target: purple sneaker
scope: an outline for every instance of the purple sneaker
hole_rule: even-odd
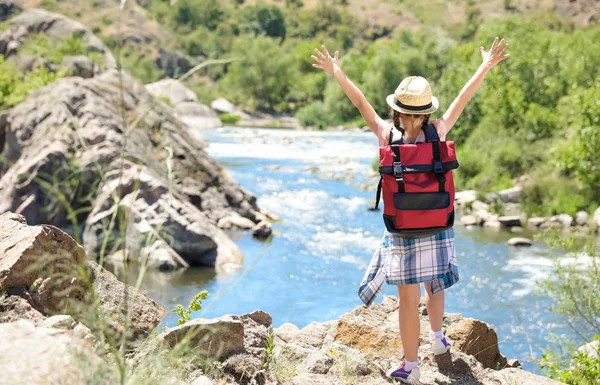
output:
[[[405,362],[403,362],[402,366],[394,371],[388,375],[392,378],[398,380],[403,383],[412,384],[420,384],[419,380],[420,376],[420,369],[417,367],[408,372],[405,368]]]
[[[433,338],[430,340],[431,344],[431,349],[435,356],[436,355],[441,355],[449,351],[451,347],[451,343],[447,340],[445,336],[441,338]]]

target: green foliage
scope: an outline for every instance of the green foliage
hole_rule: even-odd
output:
[[[275,350],[275,337],[272,325],[267,329],[267,336],[264,341],[265,349],[263,356],[263,368],[267,368],[274,365],[276,361]]]
[[[597,356],[593,357],[577,350],[573,346],[568,350],[567,354],[562,356],[551,350],[544,353],[540,361],[539,365],[549,377],[569,385],[592,385],[597,384],[600,379],[600,345],[598,345]],[[594,337],[595,342],[600,340],[600,334]]]
[[[328,127],[333,124],[332,115],[325,106],[322,102],[317,101],[302,107],[296,112],[295,117],[305,126],[310,127],[314,127],[319,129],[323,129]]]
[[[237,91],[231,94],[234,102],[238,104],[242,104],[255,109],[264,109],[273,111],[280,102],[285,100],[293,81],[292,76],[292,63],[291,58],[272,38],[260,36],[252,39],[238,39],[233,48],[232,55],[239,60],[232,63],[228,68],[227,74],[223,80],[225,88]]]
[[[552,311],[564,318],[566,322],[582,340],[577,343],[559,338],[559,349],[549,348],[545,351],[539,363],[548,376],[567,384],[576,385],[589,385],[596,384],[600,378],[600,344],[597,349],[597,355],[593,357],[587,355],[577,349],[577,345],[600,340],[600,324],[597,317],[600,312],[600,258],[597,254],[594,239],[586,243],[577,242],[572,238],[562,238],[555,234],[546,234],[543,239],[552,246],[571,252],[577,258],[573,261],[563,261],[557,259],[553,271],[549,278],[540,284],[541,293],[550,297],[553,301]]]
[[[259,4],[257,5],[244,8],[242,14],[242,30],[245,32],[252,32],[255,36],[262,35],[276,38],[285,39],[286,35],[286,29],[285,18],[283,13],[278,6],[272,5]]]
[[[202,306],[202,301],[207,299],[208,295],[208,291],[204,290],[196,294],[190,302],[187,308],[185,308],[180,304],[176,305],[173,311],[179,316],[179,319],[177,325],[182,325],[187,322],[191,320],[191,314],[192,312],[201,310]]]
[[[199,26],[204,26],[211,30],[215,30],[219,25],[224,15],[225,11],[219,0],[179,0],[173,4],[173,22],[177,26],[183,25],[187,27],[191,30]]]
[[[20,50],[20,53],[38,58],[43,58],[49,62],[58,64],[62,62],[66,57],[82,55],[87,56],[97,63],[102,64],[103,60],[101,56],[96,52],[90,52],[80,36],[74,34],[64,39],[55,38],[42,34],[30,34]]]
[[[238,115],[233,115],[226,113],[219,115],[219,118],[223,124],[230,125],[234,125],[242,118]]]
[[[44,65],[35,70],[30,72],[22,72],[18,70],[12,62],[5,62],[4,57],[0,57],[0,109],[7,109],[16,105],[22,102],[34,91],[54,81],[59,78],[68,75],[65,71],[54,73],[49,72]]]
[[[528,185],[524,188],[522,205],[526,213],[530,216],[548,216],[566,213],[574,216],[578,210],[586,210],[589,206],[591,193],[574,180],[550,174],[536,178]]]

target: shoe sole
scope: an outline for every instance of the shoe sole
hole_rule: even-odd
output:
[[[419,385],[421,384],[421,382],[413,377],[414,378],[402,379],[403,378],[389,377],[392,378],[394,380],[404,384]]]

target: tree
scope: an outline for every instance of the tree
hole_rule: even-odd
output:
[[[260,4],[245,8],[243,12],[243,31],[254,33],[255,36],[262,35],[276,38],[285,39],[286,35],[285,17],[278,6]]]

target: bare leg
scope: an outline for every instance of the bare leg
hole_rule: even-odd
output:
[[[443,290],[433,295],[431,291],[431,287],[430,282],[425,283],[426,293],[425,299],[430,325],[432,331],[441,331],[444,312],[445,300],[445,296]]]
[[[399,303],[399,314],[400,334],[406,360],[411,361],[417,361],[418,357],[418,353],[420,330],[420,326],[418,310],[421,292],[419,283],[414,285],[398,285]]]

